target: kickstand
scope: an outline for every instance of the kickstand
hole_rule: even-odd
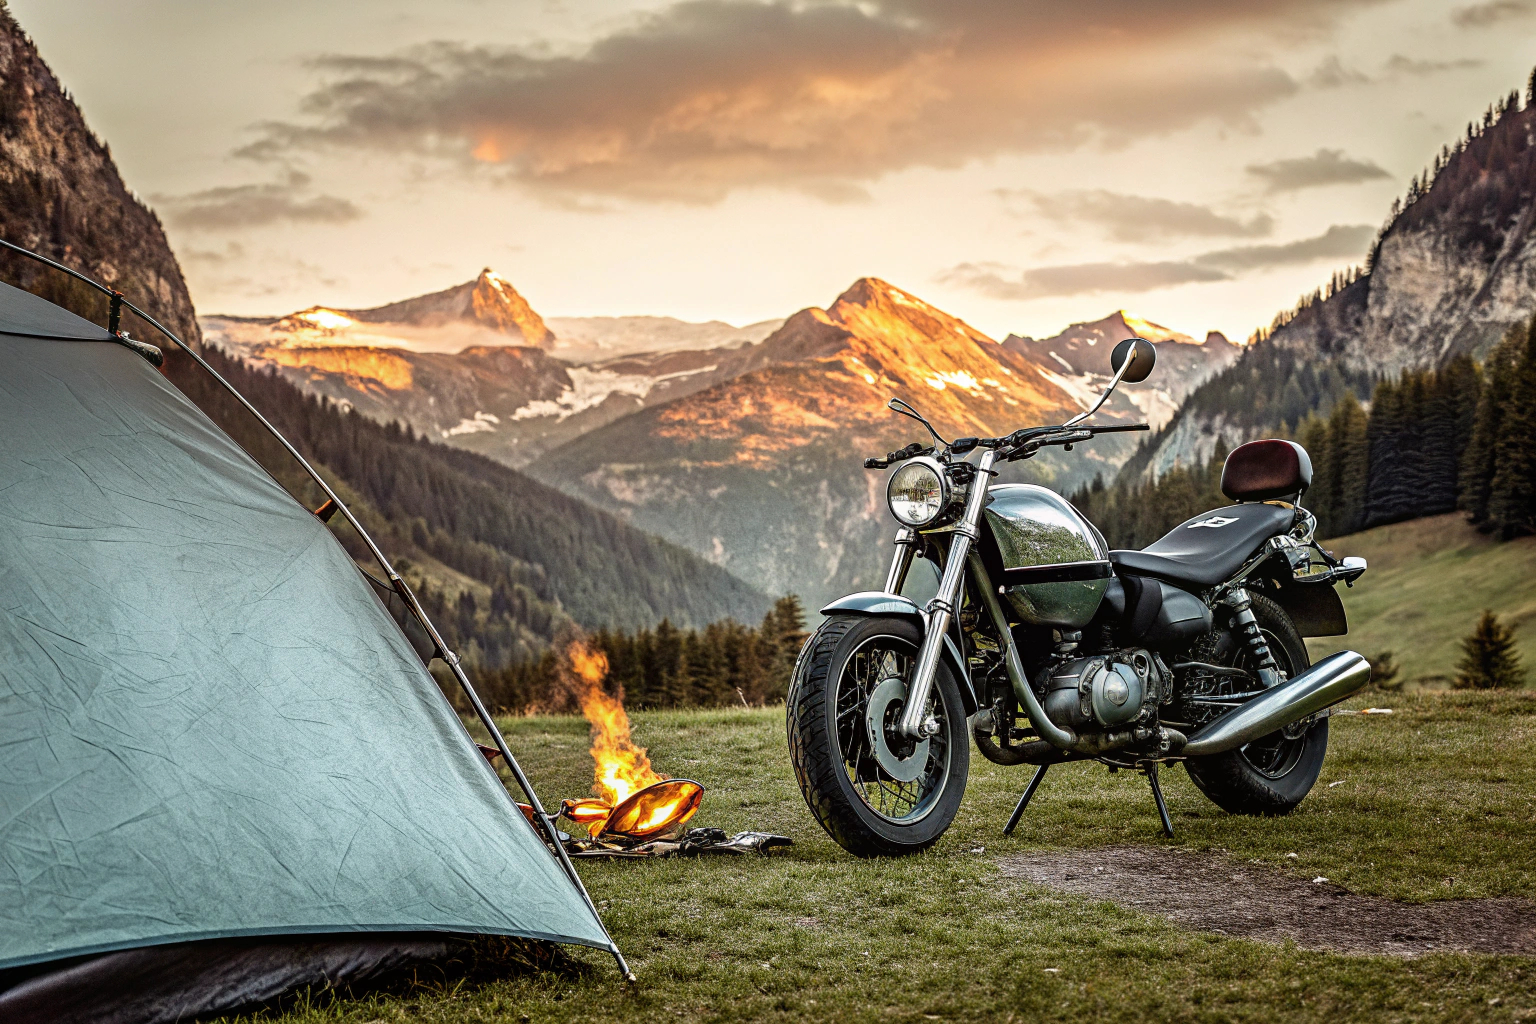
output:
[[[1020,799],[1003,831],[1003,836],[1011,836],[1024,812],[1043,779],[1050,765],[1041,763]]]
[[[1173,839],[1174,833],[1172,823],[1166,803],[1158,781],[1158,762],[1151,762],[1144,770],[1149,782],[1151,790],[1161,821],[1164,837]]]

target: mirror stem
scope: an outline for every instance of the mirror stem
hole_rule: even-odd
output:
[[[1136,360],[1137,349],[1133,346],[1128,356],[1114,375],[1109,383],[1091,408],[1067,420],[1062,426],[1070,427],[1090,417],[1102,407],[1116,388],[1123,377]]]

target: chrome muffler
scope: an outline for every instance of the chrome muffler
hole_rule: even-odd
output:
[[[1335,705],[1363,689],[1370,682],[1370,665],[1364,657],[1352,651],[1342,651],[1327,658],[1307,670],[1195,731],[1181,752],[1185,756],[1205,756],[1235,749]]]

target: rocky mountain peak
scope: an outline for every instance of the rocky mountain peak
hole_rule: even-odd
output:
[[[519,335],[531,346],[545,348],[553,347],[555,335],[511,283],[489,268],[484,268],[476,280],[470,297],[471,317],[477,323],[506,333]]]
[[[525,345],[547,349],[553,347],[556,337],[538,314],[508,280],[489,268],[484,268],[474,280],[443,290],[368,309],[340,310],[350,319],[364,323],[395,324],[427,328],[461,324],[487,329],[508,335]]]

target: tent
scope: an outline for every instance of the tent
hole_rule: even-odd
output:
[[[296,985],[357,975],[442,950],[446,936],[508,935],[588,945],[617,952],[585,893],[524,818],[367,579],[327,528],[161,375],[136,346],[30,293],[0,284],[0,1021],[167,1021],[268,999]]]

